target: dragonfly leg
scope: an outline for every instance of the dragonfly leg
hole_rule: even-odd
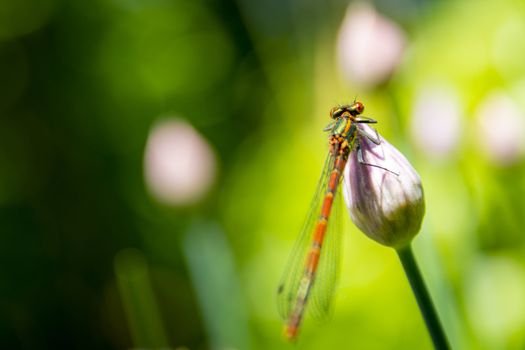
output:
[[[360,116],[355,118],[355,122],[360,123],[369,124],[373,124],[377,123],[377,121],[371,118],[362,116]]]
[[[332,122],[328,124],[323,130],[324,132],[331,131],[334,127],[336,123],[334,122]]]
[[[371,135],[363,130],[359,128],[357,129],[359,133],[359,134],[365,137],[372,142],[377,145],[379,145],[381,144],[381,140],[378,133],[376,129],[372,128],[372,130],[374,130],[375,135]]]
[[[360,164],[367,166],[375,167],[389,172],[395,175],[395,176],[399,176],[399,173],[398,173],[386,168],[379,165],[369,163],[365,162],[363,157],[362,150],[362,149],[359,143],[357,143],[356,147],[358,148],[356,149],[357,155],[357,159]]]

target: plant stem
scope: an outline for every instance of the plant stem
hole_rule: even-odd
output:
[[[444,349],[450,349],[446,336],[424,281],[412,251],[411,244],[396,250],[417,301],[419,307],[433,342],[435,349],[441,350]]]

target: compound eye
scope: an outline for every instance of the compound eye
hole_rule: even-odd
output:
[[[339,107],[333,107],[330,111],[330,117],[333,119],[335,119],[339,117],[342,112],[342,109]]]
[[[364,105],[360,102],[356,102],[354,105],[354,108],[357,113],[358,114],[359,114],[363,113],[364,109]]]

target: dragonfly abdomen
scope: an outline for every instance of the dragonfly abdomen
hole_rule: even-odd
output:
[[[312,240],[312,245],[308,257],[306,269],[305,273],[314,276],[319,261],[320,253],[324,239],[335,194],[340,181],[342,172],[346,163],[346,159],[340,154],[335,160],[334,169],[332,170],[323,201],[319,218],[315,228]]]
[[[289,319],[286,330],[286,335],[290,340],[295,338],[302,319],[304,310],[308,297],[310,291],[315,279],[315,275],[318,267],[322,247],[335,194],[340,181],[342,172],[346,164],[346,156],[340,153],[335,159],[334,166],[329,179],[320,212],[319,218],[314,229],[311,246],[308,251],[304,275],[301,281],[301,285],[298,291],[297,299],[295,308]]]

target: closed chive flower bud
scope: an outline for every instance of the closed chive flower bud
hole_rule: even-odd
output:
[[[404,156],[394,147],[386,141],[367,125],[359,124],[360,134],[357,152],[352,152],[344,172],[343,192],[353,223],[370,238],[384,245],[398,249],[408,246],[415,235],[419,232],[425,209],[423,190],[419,175]],[[376,143],[371,140],[380,141]]]
[[[415,235],[419,232],[425,209],[424,198],[420,177],[408,161],[399,151],[380,136],[370,127],[360,122],[357,126],[359,132],[356,142],[356,151],[350,154],[344,173],[343,193],[353,221],[368,237],[384,245],[395,249],[411,286],[435,349],[450,350],[447,337],[422,276],[410,244]]]

